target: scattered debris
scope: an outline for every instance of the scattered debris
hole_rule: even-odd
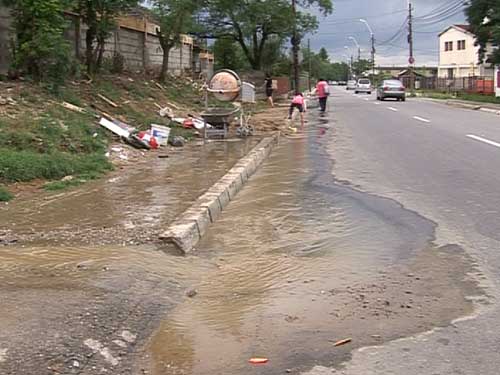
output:
[[[165,108],[160,108],[159,113],[160,116],[163,117],[167,117],[171,119],[174,117],[174,114],[173,110],[169,107],[163,107]]]
[[[122,330],[121,336],[126,342],[131,343],[135,342],[137,338],[137,335],[133,334],[129,331],[128,330],[124,330],[123,332]]]
[[[151,134],[157,141],[160,146],[164,146],[168,144],[168,141],[170,134],[171,129],[168,127],[160,125],[155,124],[151,124]]]
[[[115,108],[118,108],[119,106],[111,100],[103,95],[101,94],[97,94],[97,96],[111,106]]]
[[[289,322],[287,323],[292,323],[300,319],[296,316],[291,316],[289,315],[285,317],[285,321]]]
[[[68,182],[74,180],[74,176],[70,175],[64,177],[60,180],[63,182]]]
[[[174,147],[182,147],[185,145],[186,141],[182,136],[175,136],[170,142],[170,144]]]
[[[99,124],[112,132],[117,135],[121,137],[128,138],[130,137],[131,133],[134,129],[128,126],[128,125],[118,121],[118,120],[111,121],[104,117],[103,116],[100,120]]]
[[[341,340],[334,343],[335,348],[336,347],[344,345],[350,343],[352,340],[352,338],[347,338],[342,340]]]
[[[62,101],[62,106],[65,108],[70,110],[74,112],[81,113],[86,113],[86,110],[80,107],[64,101],[63,103]]]
[[[252,364],[264,364],[269,362],[268,358],[252,358],[248,361]]]
[[[186,296],[190,298],[191,298],[195,297],[198,293],[195,289],[190,289],[186,292]]]
[[[143,142],[147,143],[151,149],[157,149],[159,146],[158,142],[154,136],[152,135],[150,131],[142,131],[138,133],[137,137]]]

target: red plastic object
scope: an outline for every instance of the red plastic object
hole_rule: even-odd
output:
[[[266,358],[252,358],[248,361],[252,364],[264,364],[268,362],[269,360]]]

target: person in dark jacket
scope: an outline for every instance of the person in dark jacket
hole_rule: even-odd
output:
[[[274,108],[273,95],[273,82],[272,78],[270,74],[267,74],[266,76],[265,83],[265,87],[266,95],[268,99],[268,101],[272,108],[273,106]]]

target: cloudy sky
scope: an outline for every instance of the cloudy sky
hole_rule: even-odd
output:
[[[355,44],[349,37],[355,37],[361,46],[363,58],[369,58],[370,48],[370,34],[365,24],[361,23],[358,19],[363,18],[367,20],[373,30],[377,43],[376,64],[393,65],[407,64],[408,56],[407,29],[402,27],[408,14],[408,0],[333,0],[335,8],[333,14],[325,18],[320,16],[320,28],[314,35],[310,35],[312,49],[317,50],[323,46],[327,49],[332,61],[346,60],[344,54],[349,54],[348,50],[343,47],[348,45],[352,52],[357,54]],[[438,42],[437,35],[450,24],[465,23],[465,17],[461,0],[412,0],[415,18],[414,27],[415,53],[416,65],[437,65],[438,59]]]

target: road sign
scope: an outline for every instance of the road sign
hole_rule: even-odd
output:
[[[411,64],[414,64],[415,62],[415,61],[414,57],[409,57],[408,61],[410,65]]]

